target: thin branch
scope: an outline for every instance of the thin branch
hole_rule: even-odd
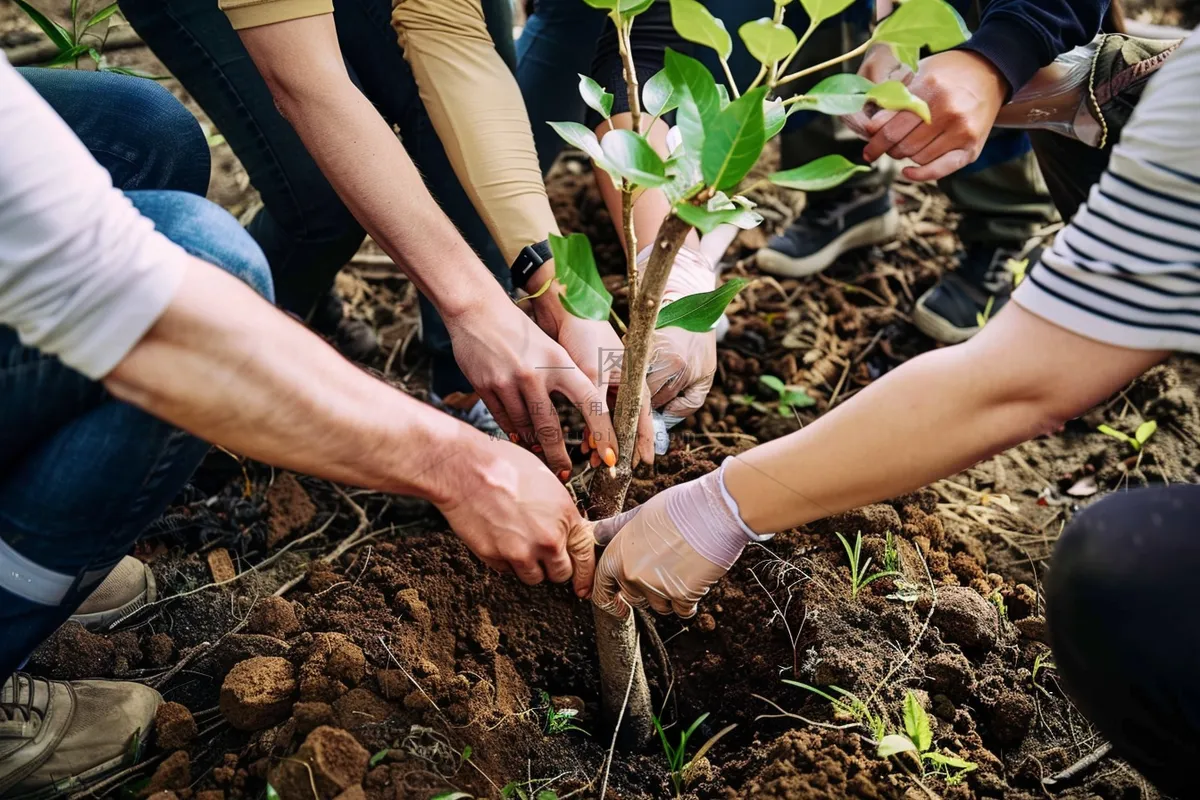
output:
[[[869,40],[858,47],[842,55],[810,67],[799,70],[778,80],[774,86],[779,87],[798,79],[850,60],[864,54],[874,44],[874,40]]]

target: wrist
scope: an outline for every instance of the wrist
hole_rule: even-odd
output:
[[[380,449],[387,453],[394,464],[383,490],[393,494],[419,497],[443,508],[463,497],[463,488],[477,483],[475,472],[481,463],[490,463],[497,441],[470,426],[444,414],[412,401],[421,407],[416,415],[408,408],[408,422],[403,426],[400,437],[391,437],[380,443]]]

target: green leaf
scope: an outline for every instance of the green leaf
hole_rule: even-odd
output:
[[[579,73],[579,93],[586,104],[602,116],[606,120],[610,118],[615,96],[608,92],[593,79]]]
[[[114,2],[109,5],[99,10],[87,21],[83,27],[84,32],[106,20],[119,11],[118,3]]]
[[[694,197],[704,186],[699,163],[699,158],[681,148],[667,163],[668,174],[671,178],[670,182],[661,188],[672,205],[676,206]]]
[[[786,26],[766,17],[746,23],[739,28],[739,34],[751,55],[761,63],[769,66],[789,56],[798,43],[795,33]]]
[[[280,796],[274,786],[268,783],[266,791],[266,796],[267,800],[280,800]]]
[[[1118,440],[1129,444],[1136,449],[1140,448],[1140,445],[1135,438],[1131,437],[1124,433],[1104,424],[1100,424],[1097,429],[1099,432]]]
[[[70,33],[61,25],[48,17],[24,0],[14,0],[19,8],[32,19],[61,52],[73,47],[73,39]]]
[[[644,137],[630,130],[616,129],[606,133],[601,141],[601,145],[604,155],[612,170],[622,177],[637,185],[650,188],[666,185],[670,180],[666,173],[666,166],[662,159]]]
[[[535,800],[559,800],[557,793],[551,790],[541,790],[536,794]]]
[[[472,800],[473,796],[467,793],[459,791],[449,791],[437,794],[430,798],[430,800]],[[511,795],[503,795],[505,798]]]
[[[665,55],[665,68],[678,94],[678,109],[676,121],[679,128],[685,150],[698,159],[703,151],[707,128],[721,111],[719,94],[715,80],[710,72],[700,61],[667,48]]]
[[[768,178],[774,184],[788,188],[801,190],[809,192],[822,191],[838,186],[854,174],[869,171],[869,167],[854,164],[843,156],[836,154],[832,154],[815,160],[803,166],[773,174]]]
[[[373,768],[373,767],[377,766],[387,757],[390,752],[389,748],[385,748],[372,755],[369,761],[369,766]]]
[[[785,387],[780,394],[779,401],[782,413],[784,408],[808,408],[816,405],[816,400],[809,395],[805,390],[801,388]]]
[[[685,296],[666,305],[660,310],[655,328],[678,327],[691,332],[705,333],[712,329],[734,297],[750,282],[745,279],[736,278],[727,282],[713,291]]]
[[[883,737],[878,746],[877,753],[878,757],[885,758],[905,752],[916,752],[916,745],[905,736],[897,734],[891,734]]]
[[[928,751],[932,744],[932,732],[930,720],[914,694],[910,689],[905,696],[903,715],[905,730],[909,738],[916,746],[919,752]]]
[[[75,45],[61,52],[50,61],[41,66],[48,68],[64,66],[72,63],[82,56],[87,55],[90,48],[86,45]]]
[[[623,18],[627,20],[637,16],[651,6],[655,0],[584,0],[587,4],[593,8],[609,11],[613,15]]]
[[[760,375],[759,382],[763,385],[775,392],[781,397],[786,390],[786,385],[781,379],[773,375]]]
[[[781,132],[786,123],[788,116],[788,110],[779,99],[764,101],[764,133],[766,141],[769,141]]]
[[[807,92],[805,102],[801,103],[803,108],[830,115],[839,116],[853,114],[861,110],[866,103],[867,93],[876,86],[869,80],[854,73],[839,73],[823,80]]]
[[[801,0],[801,4],[809,15],[812,25],[816,25],[840,13],[853,4],[854,0]]]
[[[672,23],[677,33],[685,40],[714,49],[721,59],[728,59],[732,53],[732,40],[722,21],[713,16],[698,0],[670,0]]]
[[[566,237],[551,234],[549,241],[555,264],[556,279],[567,288],[561,302],[567,311],[576,317],[598,321],[607,319],[611,311],[612,297],[605,287],[597,269],[591,245],[586,235],[577,233]]]
[[[926,101],[912,94],[907,86],[903,82],[894,80],[878,84],[868,91],[864,97],[884,109],[896,111],[909,111],[917,115],[928,125],[931,121],[930,110]]]
[[[645,110],[653,116],[660,116],[674,110],[679,104],[679,90],[672,82],[667,70],[663,69],[647,80],[643,88],[642,103]]]
[[[743,96],[719,113],[707,132],[701,163],[704,179],[711,186],[723,190],[736,186],[756,163],[765,144],[765,123],[763,103],[767,91],[767,87],[759,87]]]
[[[716,86],[718,94],[720,110],[723,110],[729,106],[731,101],[727,87],[722,83],[717,83]]]
[[[955,47],[966,41],[969,33],[961,16],[945,0],[907,0],[888,17],[878,24],[871,41],[886,43],[892,46],[898,58],[911,58],[914,52],[926,47],[935,53]]]
[[[936,752],[923,753],[922,758],[931,762],[937,765],[944,766],[969,772],[975,770],[978,766],[976,763],[967,761],[956,757],[946,755]]]
[[[722,224],[733,224],[742,229],[749,229],[757,226],[763,219],[754,211],[736,207],[727,209],[714,210],[686,204],[676,205],[676,212],[678,216],[704,234],[710,233]]]
[[[581,124],[573,122],[548,122],[547,124],[567,143],[587,153],[593,160],[602,161],[604,157],[600,142],[592,130]]]
[[[1136,430],[1134,436],[1135,441],[1140,445],[1144,445],[1156,431],[1158,426],[1156,420],[1150,420],[1140,425]]]

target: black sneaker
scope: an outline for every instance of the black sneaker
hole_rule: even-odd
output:
[[[913,321],[921,332],[943,344],[957,344],[965,341],[978,332],[986,321],[996,314],[1008,300],[1014,287],[1014,268],[1010,263],[1020,255],[1020,249],[1010,249],[993,245],[973,245],[960,260],[956,270],[946,273],[942,280],[919,298],[913,313]],[[1022,259],[1027,264],[1035,263],[1040,254],[1040,247]]]
[[[888,186],[876,189],[810,194],[808,205],[801,214],[783,233],[772,238],[766,247],[757,251],[756,262],[761,271],[784,277],[802,277],[819,273],[833,264],[840,255],[855,249],[883,243],[895,238],[899,225],[899,215]]]

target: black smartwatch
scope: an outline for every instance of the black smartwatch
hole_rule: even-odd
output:
[[[543,241],[524,247],[520,252],[511,266],[512,281],[514,288],[525,289],[530,278],[544,263],[552,258],[552,253],[548,241]]]

